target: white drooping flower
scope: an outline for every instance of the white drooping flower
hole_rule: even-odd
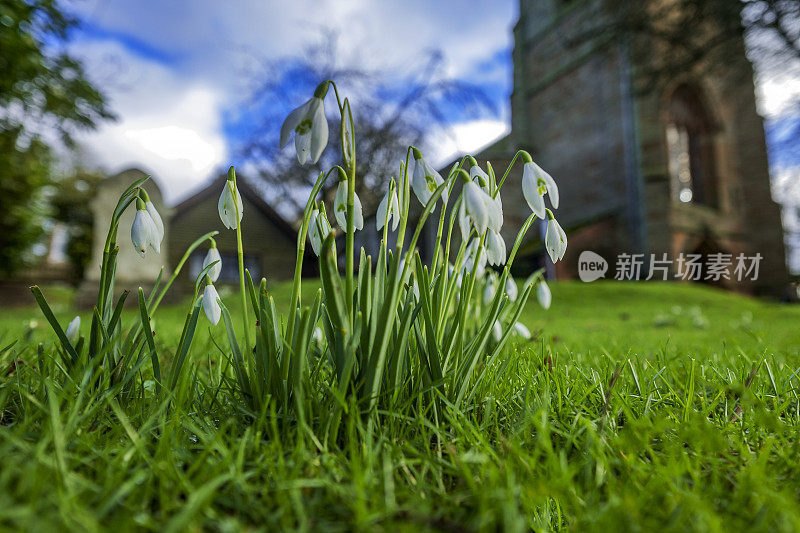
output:
[[[503,214],[502,201],[500,197],[499,190],[491,191],[490,186],[490,176],[477,165],[473,165],[470,169],[470,179],[478,184],[485,193],[489,195],[494,205],[494,209],[489,209],[489,219],[488,226],[498,233],[501,231],[503,220]]]
[[[486,235],[486,252],[488,263],[491,265],[499,266],[506,262],[506,245],[504,240],[500,234],[489,228]]]
[[[77,316],[69,323],[65,332],[66,336],[70,341],[74,343],[79,337],[81,320],[79,316]]]
[[[216,263],[208,270],[207,274],[212,282],[216,282],[220,275],[222,266],[220,254],[215,244],[212,244],[212,246],[208,251],[203,261],[202,269],[204,269],[216,261]]]
[[[564,257],[567,247],[567,236],[563,229],[553,216],[551,211],[547,210],[547,223],[545,237],[545,245],[548,253],[553,263],[557,262]]]
[[[413,171],[411,181],[412,190],[424,207],[433,195],[437,188],[444,183],[442,176],[428,163],[424,160],[419,152],[415,150],[413,159],[409,164],[409,172]],[[440,194],[444,204],[447,204],[448,193],[447,188]]]
[[[331,227],[327,219],[326,215],[315,206],[310,215],[308,234],[314,252],[318,257],[320,254],[322,245],[325,238],[331,231]],[[323,210],[324,210],[324,204],[320,204]]]
[[[202,305],[205,313],[208,319],[213,325],[217,325],[221,317],[221,308],[219,302],[219,296],[213,284],[209,283],[205,287],[203,294],[203,300]]]
[[[548,285],[544,280],[540,280],[538,283],[536,288],[537,292],[537,299],[542,308],[546,310],[550,308],[551,304],[552,298],[551,292]]]
[[[516,322],[513,326],[514,333],[526,339],[531,339],[531,333],[525,325],[520,322]]]
[[[486,279],[483,295],[483,304],[488,305],[494,298],[496,291],[495,286],[497,282],[495,278],[490,274]]]
[[[227,229],[236,229],[241,221],[243,216],[243,206],[240,193],[232,180],[228,179],[225,183],[224,187],[218,202],[218,210],[220,218]]]
[[[530,161],[524,165],[522,183],[523,195],[531,210],[541,219],[545,219],[545,212],[544,195],[548,194],[551,202],[554,208],[558,208],[559,202],[559,195],[557,186],[552,177],[534,162]]]
[[[339,225],[343,230],[347,229],[346,213],[347,207],[347,181],[340,181],[337,190],[334,203],[334,212],[336,220]],[[364,222],[362,205],[358,196],[354,191],[354,203],[353,222],[355,230],[362,230]]]
[[[509,274],[506,282],[505,291],[510,301],[513,302],[517,299],[518,293],[518,288],[516,283],[512,276]]]
[[[502,329],[502,325],[501,325],[499,320],[495,320],[495,321],[493,325],[493,337],[495,341],[495,342],[499,342],[501,340],[503,332]]]
[[[472,222],[479,234],[483,234],[486,230],[488,226],[490,208],[494,210],[494,204],[491,197],[485,192],[473,181],[469,181],[464,184],[463,199],[464,213]]]
[[[141,199],[137,199],[137,211],[131,229],[131,238],[133,245],[143,258],[146,254],[148,249],[152,247],[156,253],[160,253],[160,241],[158,240],[157,229],[151,216],[147,211],[144,203]]]
[[[298,160],[303,166],[308,160],[315,164],[319,159],[328,142],[328,126],[324,110],[323,98],[327,92],[327,82],[323,82],[316,90],[314,96],[289,114],[282,125],[280,135],[280,147],[282,148],[288,143],[291,133],[295,132],[295,146]]]
[[[393,188],[385,194],[378,207],[376,215],[376,226],[378,232],[388,223],[391,223],[391,230],[395,232],[400,221],[400,210],[398,198],[395,190]]]
[[[159,249],[164,237],[164,225],[161,217],[148,195],[146,191],[142,188],[141,193],[142,198],[145,203],[145,208],[153,221],[156,231],[155,237],[159,244]]]

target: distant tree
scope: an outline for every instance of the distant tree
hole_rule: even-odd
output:
[[[584,37],[603,35],[626,35],[635,43],[640,37],[649,45],[633,47],[646,89],[689,70],[700,62],[711,67],[717,64],[724,64],[730,53],[740,54],[741,37],[746,38],[751,59],[762,69],[774,68],[778,65],[797,64],[800,59],[800,0],[602,0],[606,6],[607,18],[598,18]],[[667,54],[659,53],[664,50],[670,50]]]
[[[77,278],[82,279],[84,270],[91,258],[93,238],[93,216],[88,204],[96,193],[98,184],[103,178],[100,174],[80,168],[68,175],[59,179],[55,186],[50,203],[52,210],[52,219],[64,223],[68,232],[67,237],[66,254],[77,273]]]
[[[300,167],[292,150],[278,150],[278,130],[288,112],[311,96],[317,83],[331,78],[350,97],[355,121],[358,192],[367,213],[376,206],[387,185],[389,177],[397,174],[400,161],[410,143],[422,147],[433,132],[448,133],[450,126],[449,117],[455,113],[461,118],[485,112],[494,112],[494,106],[479,87],[447,76],[443,56],[435,51],[428,54],[417,69],[407,75],[400,76],[388,69],[343,67],[337,58],[337,35],[329,31],[321,42],[307,49],[303,56],[263,62],[250,76],[253,81],[248,114],[258,117],[256,126],[250,131],[241,149],[242,155],[256,172],[266,189],[284,211],[294,211],[299,207],[303,194],[316,180],[319,170],[329,168],[340,159],[339,124],[332,93],[327,104],[329,108],[330,143],[318,164],[311,167]],[[337,180],[332,179],[325,194],[329,195]]]
[[[10,274],[31,261],[30,248],[42,234],[42,220],[47,211],[45,193],[47,184],[52,183],[52,142],[60,142],[71,148],[74,133],[81,129],[93,128],[99,120],[113,118],[103,96],[88,80],[80,62],[63,50],[61,45],[77,22],[63,11],[55,0],[1,0],[0,5],[0,272]],[[48,142],[44,137],[56,132],[57,139]]]

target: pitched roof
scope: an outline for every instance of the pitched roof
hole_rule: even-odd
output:
[[[260,213],[288,236],[293,239],[297,239],[297,232],[295,228],[275,211],[263,198],[261,195],[250,186],[245,179],[237,176],[237,187],[241,196],[256,207]],[[227,178],[226,175],[221,175],[207,186],[195,194],[174,207],[174,211],[173,220],[177,219],[193,207],[210,198],[216,199],[221,192]]]

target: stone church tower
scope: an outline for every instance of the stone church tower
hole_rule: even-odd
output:
[[[556,266],[557,276],[575,277],[581,250],[593,250],[606,258],[613,277],[618,254],[645,254],[641,277],[646,279],[650,257],[676,259],[682,254],[703,254],[702,279],[706,278],[708,255],[731,254],[731,279],[738,254],[761,257],[757,281],[715,280],[715,284],[749,292],[778,294],[788,279],[779,209],[772,201],[763,123],[756,111],[752,67],[746,57],[743,42],[728,43],[730,60],[712,69],[703,64],[643,93],[632,47],[603,35],[590,40],[576,38],[603,12],[598,2],[587,0],[520,0],[520,18],[514,29],[514,72],[511,133],[485,150],[480,156],[501,167],[519,149],[525,149],[558,181],[562,203],[556,215],[569,234],[570,245],[565,262]],[[503,195],[509,228],[518,227],[529,211],[521,195]],[[531,231],[529,244],[521,249],[531,267],[544,262],[540,238]],[[510,176],[510,188],[519,187],[520,167]],[[668,279],[679,277],[678,262],[673,262]]]

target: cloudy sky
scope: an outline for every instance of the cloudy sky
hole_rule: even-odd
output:
[[[248,96],[247,72],[254,59],[273,59],[300,54],[306,47],[319,41],[323,30],[338,31],[341,54],[345,62],[381,68],[410,69],[419,64],[419,58],[428,51],[439,50],[445,55],[448,74],[480,84],[497,103],[497,113],[454,124],[453,135],[440,139],[437,156],[442,160],[460,150],[475,150],[503,134],[507,127],[510,84],[511,28],[516,18],[516,0],[482,0],[463,2],[336,0],[253,1],[183,0],[168,1],[70,0],[64,5],[84,21],[67,46],[84,61],[92,79],[105,90],[119,119],[82,138],[87,159],[113,171],[135,164],[153,173],[165,190],[168,201],[176,202],[211,176],[213,170],[234,162],[237,140],[229,122],[244,107]]]
[[[82,138],[88,160],[112,172],[135,164],[152,173],[163,187],[169,202],[179,201],[221,167],[236,162],[237,130],[232,123],[247,107],[248,67],[255,59],[267,60],[301,54],[304,48],[318,41],[324,29],[338,32],[342,62],[405,71],[419,65],[419,58],[429,51],[438,49],[444,54],[449,75],[479,84],[496,103],[497,112],[456,122],[451,135],[437,139],[438,160],[444,161],[458,151],[474,151],[503,134],[508,128],[508,98],[511,82],[511,29],[517,17],[517,0],[451,0],[434,2],[423,0],[304,0],[282,1],[273,0],[221,2],[217,0],[67,0],[65,6],[84,22],[67,45],[72,52],[83,59],[92,79],[105,90],[119,119]],[[764,115],[778,114],[789,96],[800,90],[796,79],[771,79],[761,84],[759,107]]]

